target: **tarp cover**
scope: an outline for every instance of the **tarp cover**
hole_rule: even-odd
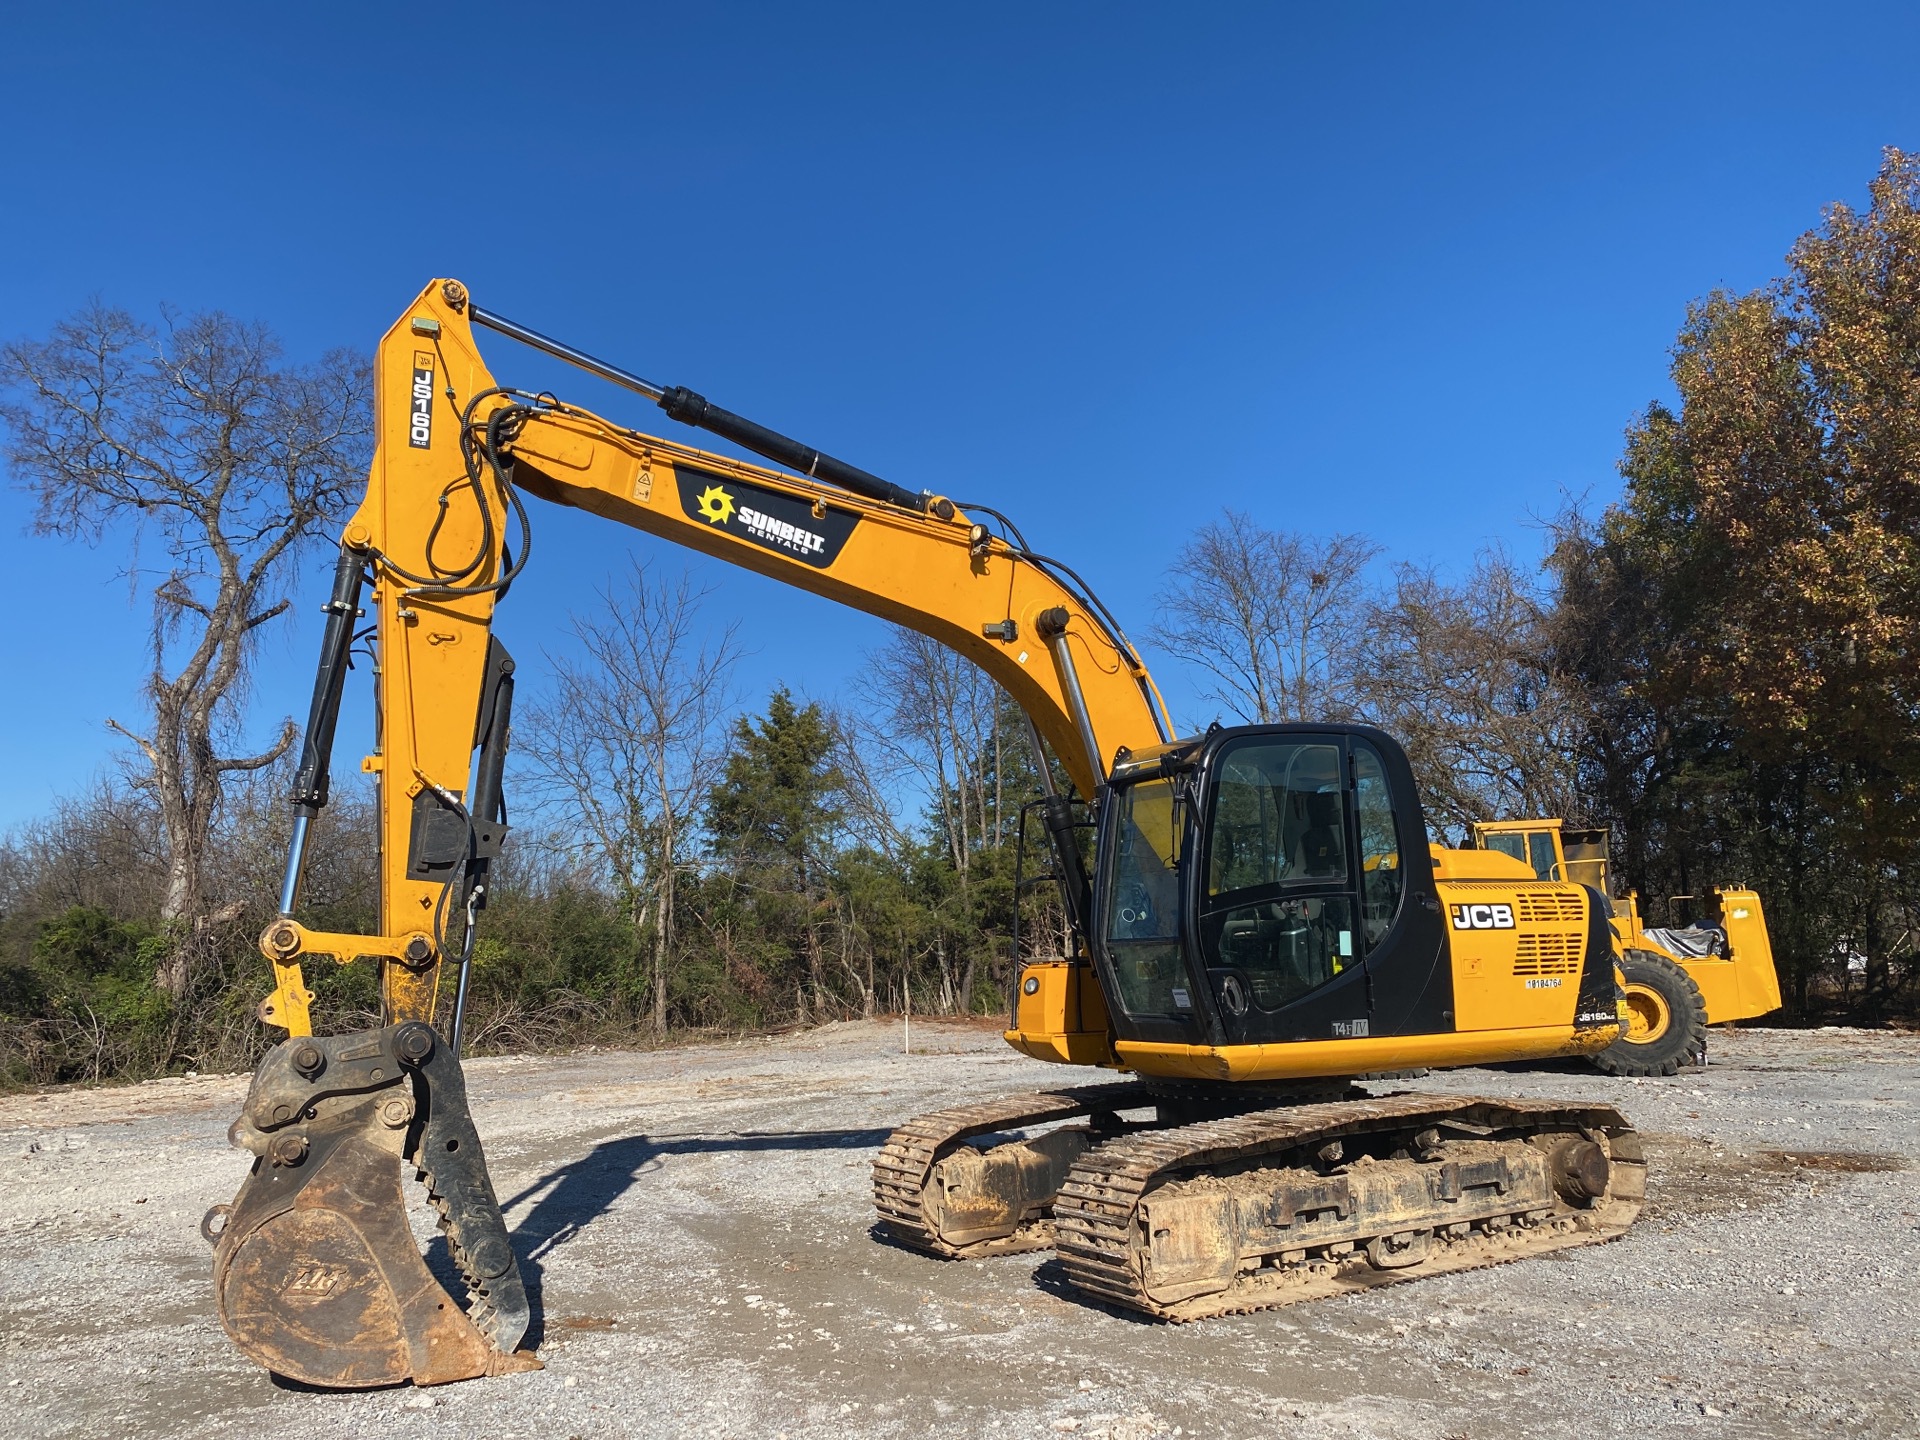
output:
[[[1642,932],[1646,939],[1675,957],[1702,958],[1724,955],[1726,951],[1726,939],[1723,931],[1713,927],[1690,926],[1685,928],[1649,928]]]

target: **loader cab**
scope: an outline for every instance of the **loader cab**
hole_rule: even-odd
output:
[[[1094,893],[1094,954],[1113,1028],[1119,1039],[1217,1047],[1451,1030],[1451,977],[1420,805],[1405,754],[1391,738],[1366,726],[1266,726],[1216,729],[1203,738],[1120,757],[1103,798]]]
[[[1557,818],[1475,823],[1473,827],[1475,846],[1507,855],[1529,865],[1540,880],[1567,881],[1588,886],[1603,895],[1611,895],[1609,832],[1604,828],[1569,829]]]

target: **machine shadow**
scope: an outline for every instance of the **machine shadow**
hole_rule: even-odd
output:
[[[1032,1275],[1032,1283],[1036,1289],[1081,1308],[1094,1310],[1122,1321],[1147,1327],[1162,1328],[1166,1323],[1154,1317],[1119,1305],[1108,1304],[1072,1284],[1062,1263],[1056,1258],[1048,1258],[1036,1267]]]
[[[513,1231],[512,1240],[531,1307],[532,1321],[522,1345],[537,1350],[545,1338],[541,1256],[570,1240],[606,1211],[648,1170],[670,1156],[735,1152],[830,1150],[878,1148],[891,1132],[886,1129],[750,1132],[719,1135],[676,1135],[657,1139],[644,1134],[615,1138],[596,1144],[583,1156],[543,1175],[500,1203],[503,1213],[536,1196],[532,1209]],[[430,1271],[457,1296],[465,1287],[443,1236],[434,1238],[426,1255]]]
[[[1588,1060],[1580,1057],[1557,1057],[1520,1061],[1486,1062],[1474,1068],[1510,1074],[1538,1073],[1595,1076],[1599,1074]]]

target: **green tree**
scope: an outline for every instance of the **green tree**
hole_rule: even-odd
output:
[[[831,916],[827,893],[836,855],[835,835],[842,818],[845,780],[834,760],[837,735],[827,715],[816,702],[799,707],[784,685],[773,692],[764,717],[738,719],[720,778],[709,796],[706,819],[710,850],[725,877],[728,918],[748,922],[731,929],[736,944],[745,943],[767,979],[798,992],[802,1016],[825,997],[825,925]]]
[[[1598,706],[1587,749],[1588,781],[1599,807],[1622,828],[1625,872],[1651,894],[1686,892],[1733,875],[1764,885],[1778,953],[1803,1007],[1816,969],[1851,950],[1867,956],[1872,1004],[1885,1005],[1915,916],[1920,855],[1920,493],[1920,158],[1889,149],[1864,213],[1836,204],[1790,251],[1787,275],[1752,295],[1713,294],[1691,307],[1675,346],[1672,375],[1679,407],[1655,403],[1630,430],[1622,467],[1627,493],[1594,524],[1570,526],[1557,552],[1569,662],[1594,689]]]

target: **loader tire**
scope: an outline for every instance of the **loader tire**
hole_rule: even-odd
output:
[[[1604,1073],[1623,1076],[1672,1076],[1681,1064],[1704,1052],[1707,1020],[1706,1004],[1692,978],[1674,961],[1642,950],[1628,951],[1622,962],[1630,1026],[1618,1039],[1592,1059],[1595,1066]]]

